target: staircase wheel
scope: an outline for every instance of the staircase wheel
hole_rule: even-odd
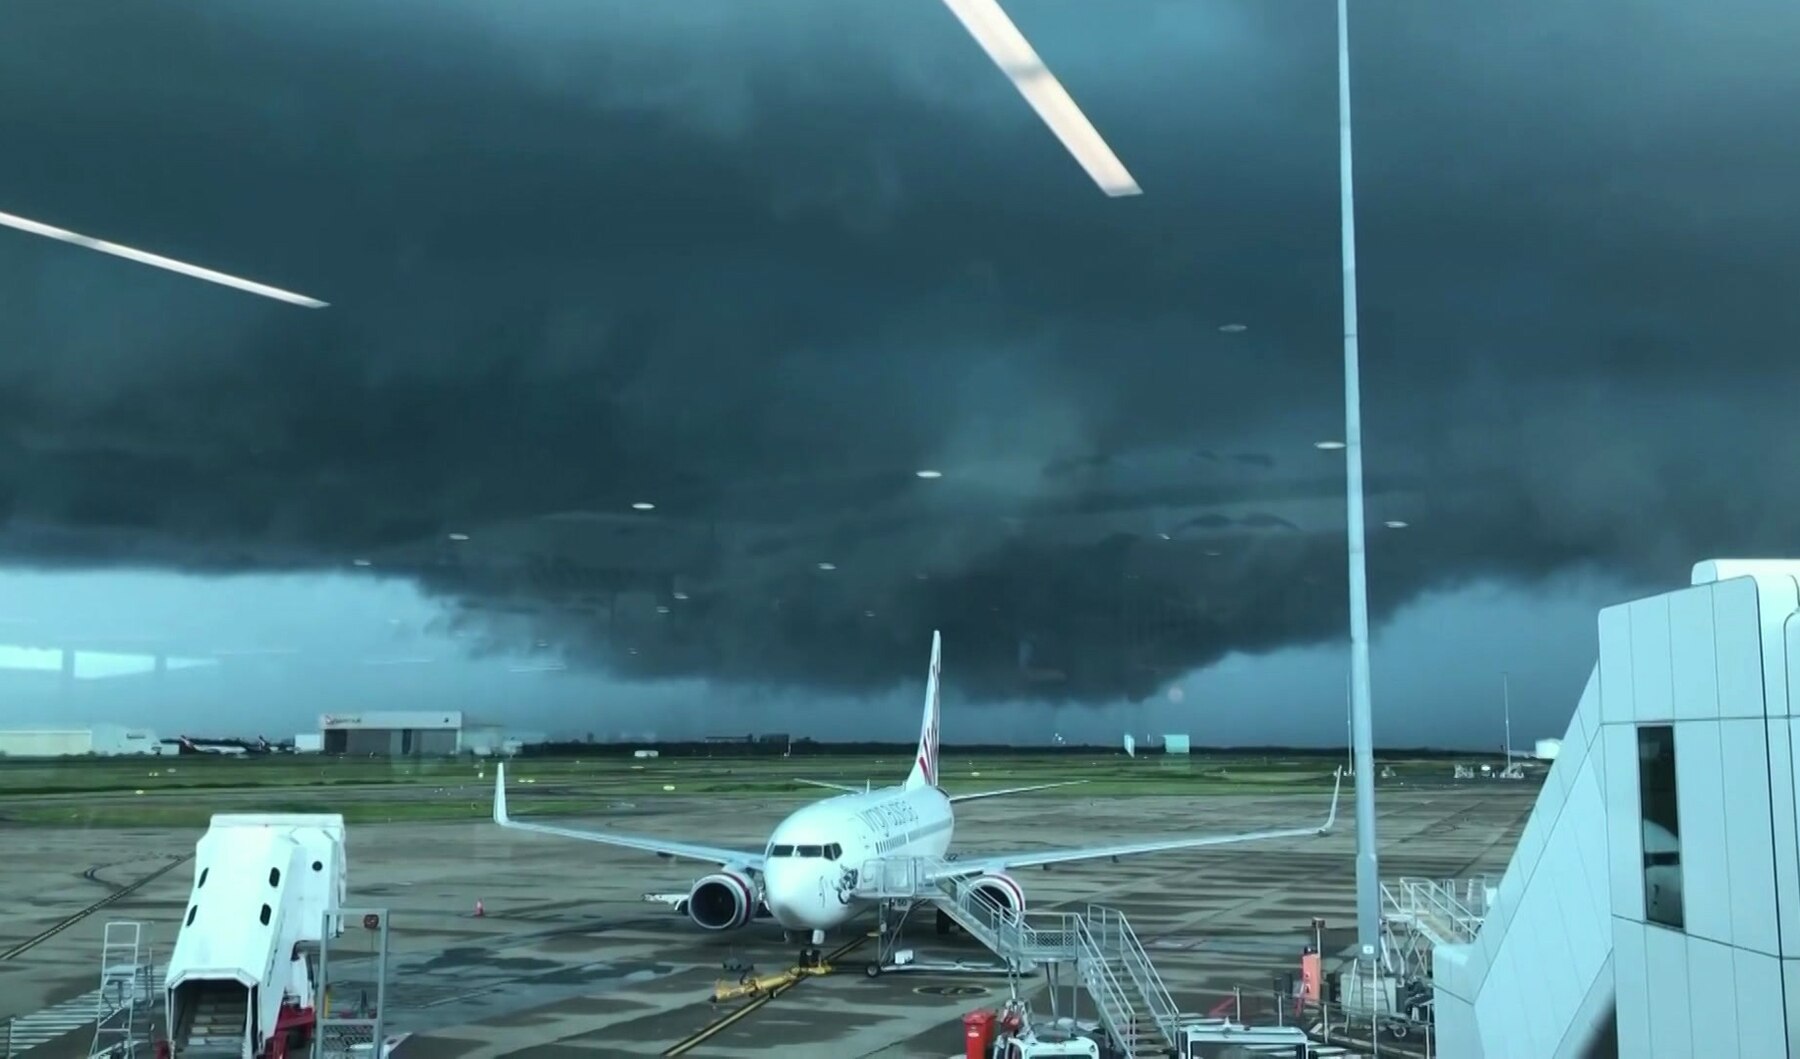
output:
[[[878,962],[869,962],[865,968],[865,973],[868,978],[873,979],[878,978],[882,972],[882,968]]]

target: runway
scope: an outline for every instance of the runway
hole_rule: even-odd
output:
[[[348,852],[352,903],[389,908],[392,937],[388,1032],[412,1034],[396,1053],[401,1059],[594,1054],[724,1057],[780,1055],[827,1059],[943,1057],[961,1049],[961,1013],[1005,997],[1006,981],[892,973],[873,980],[862,974],[873,944],[847,952],[834,975],[808,980],[724,1023],[742,1002],[713,1006],[708,997],[724,963],[736,959],[767,973],[790,967],[795,952],[766,921],[727,935],[705,934],[666,906],[644,903],[643,892],[686,890],[703,867],[581,843],[503,831],[487,822],[352,825]],[[1330,836],[1019,872],[1033,910],[1107,903],[1127,914],[1180,1006],[1207,1011],[1236,988],[1265,995],[1275,974],[1294,970],[1314,916],[1324,916],[1334,940],[1346,943],[1354,915],[1354,828],[1344,817]],[[960,814],[954,850],[968,853],[1291,824],[1318,818],[1326,801],[1321,795],[1091,798],[1058,793],[971,805]],[[193,848],[198,830],[75,830],[0,828],[0,853],[10,868],[0,880],[0,952],[13,948]],[[1381,790],[1382,875],[1459,876],[1502,872],[1536,794],[1536,785],[1478,781],[1464,786]],[[192,873],[175,869],[0,964],[0,1016],[31,1014],[91,992],[98,983],[100,932],[108,919],[140,919],[160,964],[172,944]],[[752,845],[805,796],[719,802],[685,794],[644,799],[571,822],[727,844]],[[907,935],[922,957],[984,957],[967,938],[936,936],[928,916]],[[26,1053],[37,1057],[85,1054],[88,1037],[78,1030]],[[838,949],[874,927],[871,915],[826,944]]]

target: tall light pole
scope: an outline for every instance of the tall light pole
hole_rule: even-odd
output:
[[[1351,716],[1357,837],[1357,923],[1362,956],[1372,958],[1379,947],[1380,904],[1374,816],[1363,483],[1355,269],[1354,208],[1346,0],[1337,0],[1338,57],[1346,431],[1344,441],[1347,469],[1349,590],[1351,637]],[[1141,188],[1053,76],[995,0],[943,0],[946,4],[1107,196],[1117,197],[1141,194]]]
[[[1374,809],[1369,637],[1366,571],[1366,531],[1364,507],[1354,219],[1354,195],[1347,11],[1347,0],[1337,0],[1338,83],[1345,396],[1345,436],[1349,597],[1351,645],[1351,701],[1356,833],[1357,926],[1360,956],[1373,960],[1380,944],[1380,897]]]
[[[1503,671],[1503,706],[1506,770],[1509,775],[1512,763],[1512,753],[1510,739],[1510,701],[1509,674]]]

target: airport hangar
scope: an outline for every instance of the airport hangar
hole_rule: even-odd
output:
[[[502,750],[509,740],[500,726],[468,725],[461,710],[438,711],[358,711],[321,714],[319,724],[319,736],[322,752],[329,755],[393,757],[448,757],[464,753],[489,754]]]
[[[1763,1057],[1800,1054],[1800,560],[1713,560],[1695,565],[1690,587],[1605,608],[1598,618],[1598,657],[1513,858],[1471,935],[1433,945],[1431,959],[1438,1053],[1460,1059],[1617,1056]]]

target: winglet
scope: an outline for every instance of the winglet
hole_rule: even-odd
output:
[[[1343,770],[1341,766],[1334,771],[1335,778],[1333,796],[1327,818],[1323,825],[1318,830],[1318,834],[1322,835],[1330,832],[1334,826],[1338,808],[1338,803],[1343,774]]]
[[[505,784],[504,764],[498,764],[497,771],[493,807],[493,819],[495,823],[504,826],[510,823],[507,807]]]

